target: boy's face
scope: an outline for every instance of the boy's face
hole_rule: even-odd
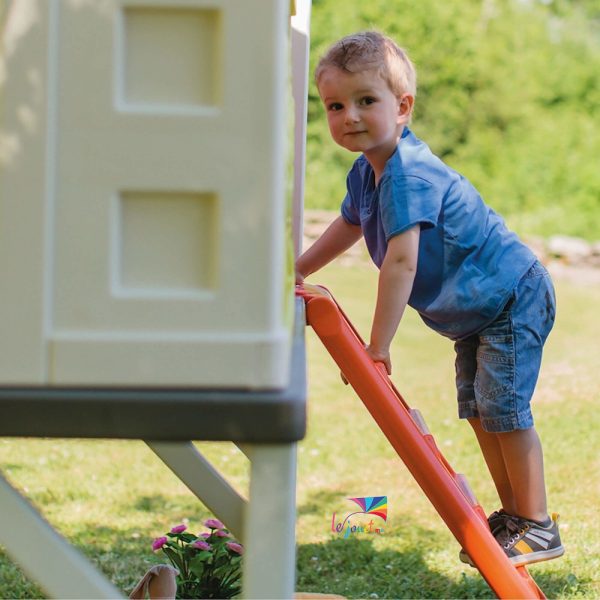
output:
[[[318,83],[319,92],[326,109],[330,132],[335,142],[353,152],[362,152],[370,162],[385,162],[391,156],[395,149],[404,127],[409,121],[413,98],[406,93],[397,98],[375,69],[354,73],[349,73],[334,67],[328,67],[321,73]]]

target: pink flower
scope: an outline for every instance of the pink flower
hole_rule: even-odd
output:
[[[228,549],[237,554],[242,555],[244,552],[243,546],[235,542],[228,542],[225,544]]]
[[[197,540],[189,544],[193,547],[198,549],[207,551],[211,550],[212,546],[206,542],[201,540]]]
[[[184,524],[181,524],[176,526],[171,529],[171,533],[176,534],[184,532],[187,528],[188,527]]]
[[[218,530],[214,532],[215,536],[222,538],[227,537],[231,537],[231,536],[228,532],[221,529]]]
[[[208,532],[204,532],[200,534],[199,537],[205,538],[205,539],[210,537],[212,534]]]
[[[211,529],[222,529],[224,528],[224,524],[218,520],[216,519],[209,519],[204,522],[205,526]]]
[[[156,538],[152,543],[152,550],[155,551],[160,550],[163,546],[167,544],[168,540],[167,537],[163,536],[162,537]]]

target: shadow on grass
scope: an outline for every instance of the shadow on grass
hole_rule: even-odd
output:
[[[322,514],[324,506],[331,506],[338,502],[340,498],[350,496],[350,493],[344,490],[336,489],[323,489],[311,493],[307,501],[297,508],[297,514],[298,516]]]
[[[430,569],[424,560],[422,551],[417,547],[397,551],[388,549],[377,550],[371,539],[357,538],[338,539],[318,544],[306,544],[298,547],[298,590],[309,592],[334,593],[350,598],[491,598],[495,597],[480,577],[464,575],[460,584],[441,574]]]
[[[168,558],[160,552],[153,552],[151,546],[153,537],[146,531],[139,528],[117,529],[102,525],[87,525],[70,532],[69,541],[90,559],[104,574],[113,584],[125,594],[129,594],[136,584],[150,567],[156,564],[168,564]],[[160,530],[160,522],[155,525],[150,530]]]
[[[564,597],[592,598],[596,597],[597,592],[594,588],[594,581],[588,577],[578,577],[567,568],[561,568],[559,562],[557,562],[558,568],[555,572],[536,574],[536,566],[530,567],[529,571],[542,591],[543,591],[547,598],[566,598]]]
[[[434,570],[425,560],[419,545],[398,551],[387,549],[377,549],[371,539],[355,538],[336,538],[324,543],[303,544],[298,547],[298,563],[297,589],[306,592],[338,594],[350,598],[496,598],[477,570],[465,566],[456,579]],[[536,575],[535,570],[530,571],[547,598],[584,597],[591,591],[593,582],[579,579],[566,568],[561,571]],[[429,550],[432,545],[424,544]]]
[[[454,578],[440,572],[425,560],[424,555],[439,548],[433,532],[411,526],[397,538],[403,540],[401,551],[388,548],[379,549],[371,537],[334,538],[324,543],[300,544],[297,550],[297,589],[306,592],[335,593],[351,598],[494,598],[493,593],[476,570],[465,566]],[[125,529],[87,523],[69,533],[69,541],[77,548],[126,595],[148,569],[154,564],[167,562],[165,557],[150,550],[151,539],[137,528]],[[530,571],[547,598],[592,597],[593,581],[580,579],[556,561],[557,571],[536,574],[534,566]],[[0,548],[0,598],[43,598],[40,588],[30,581]],[[410,537],[412,543],[407,546],[404,540]]]
[[[69,532],[68,541],[80,552],[125,595],[131,591],[137,582],[152,565],[169,562],[165,556],[151,552],[151,537],[145,535],[137,529],[117,529],[105,526],[99,526],[88,524],[83,524],[77,530]],[[13,562],[9,554],[0,547],[0,598],[44,598],[43,592],[36,582],[29,579],[20,566]]]

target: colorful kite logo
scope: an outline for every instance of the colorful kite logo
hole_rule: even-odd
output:
[[[350,534],[361,533],[373,533],[382,534],[385,530],[381,527],[374,527],[375,523],[372,518],[367,524],[352,524],[350,517],[363,514],[377,516],[387,523],[387,496],[374,496],[368,497],[347,498],[351,501],[357,504],[362,510],[352,512],[347,515],[342,522],[336,523],[336,513],[334,512],[332,518],[331,530],[338,533],[344,533],[344,538],[348,538]]]
[[[362,510],[361,512],[365,514],[372,514],[380,517],[385,521],[387,521],[387,496],[376,496],[374,497],[368,497],[348,498],[352,501],[359,505]]]

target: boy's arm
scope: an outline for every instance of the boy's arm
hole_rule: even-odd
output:
[[[297,259],[296,264],[296,283],[302,283],[303,279],[326,265],[343,252],[349,248],[359,240],[362,235],[361,227],[347,223],[341,215],[334,220],[326,230],[312,246]]]
[[[401,319],[411,293],[417,266],[420,226],[416,226],[390,239],[388,245],[385,257],[380,270],[376,307],[372,326],[370,343],[366,350],[373,360],[384,364],[387,372],[391,375],[390,345]]]

